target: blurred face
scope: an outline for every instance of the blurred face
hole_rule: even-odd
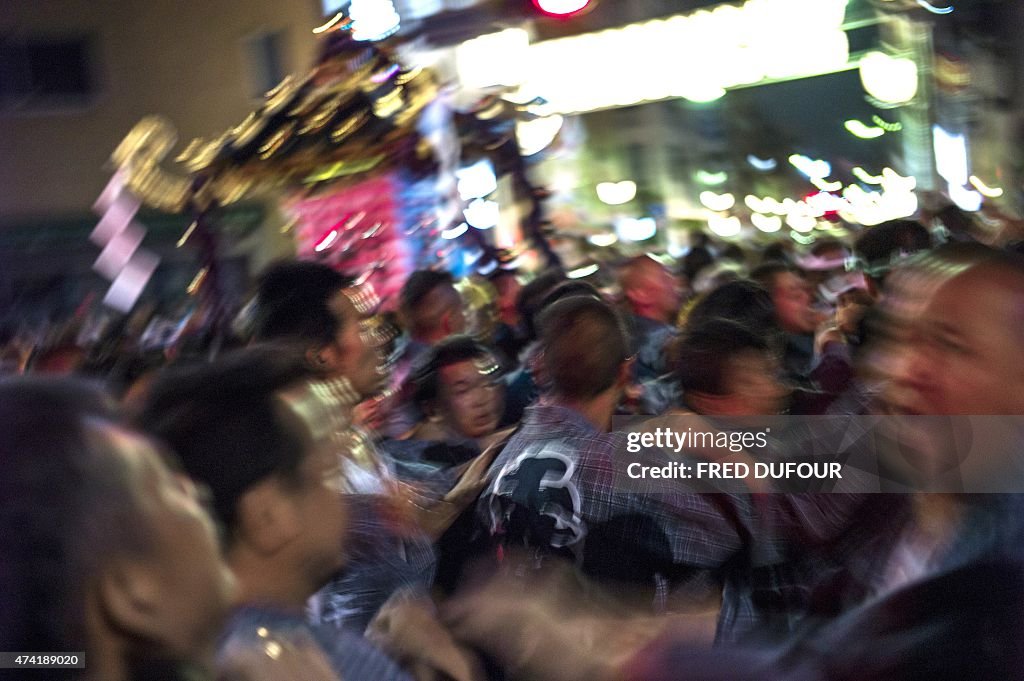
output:
[[[519,321],[519,316],[515,306],[517,298],[522,287],[515,276],[502,276],[493,282],[498,294],[497,303],[499,317],[502,322],[510,326],[516,326]]]
[[[444,367],[440,371],[441,392],[440,405],[443,417],[454,430],[468,438],[477,438],[489,435],[496,430],[502,413],[504,397],[503,385],[497,379],[492,361],[483,363],[478,360],[468,360]]]
[[[361,333],[362,327],[359,313],[344,292],[339,291],[329,302],[329,308],[339,321],[339,326],[328,364],[333,374],[347,377],[357,392],[362,396],[368,396],[376,393],[383,387],[386,377],[380,369],[381,361],[378,350],[367,342],[365,335]]]
[[[771,292],[776,318],[779,325],[785,332],[793,334],[808,334],[815,332],[818,321],[817,315],[811,307],[812,299],[807,283],[796,275],[790,272],[782,272],[775,276]]]
[[[778,362],[771,353],[765,353],[751,350],[737,354],[728,363],[724,380],[724,389],[728,397],[723,415],[771,415],[781,413],[789,394],[789,390],[779,377],[781,372]]]
[[[453,287],[447,296],[450,302],[446,310],[443,314],[442,325],[444,331],[447,336],[465,333],[468,327],[468,322],[463,300],[460,294]]]
[[[223,624],[234,592],[234,579],[220,552],[214,524],[202,506],[195,485],[185,477],[171,472],[147,439],[116,426],[101,426],[101,436],[109,440],[125,461],[131,488],[137,492],[137,520],[147,541],[143,562],[151,576],[151,616],[162,630],[158,635],[170,653],[183,659],[197,659],[210,649]]]
[[[662,267],[654,268],[655,274],[650,280],[653,307],[667,320],[673,319],[681,304],[681,286],[674,276],[666,269]]]
[[[299,473],[301,485],[290,493],[302,531],[298,544],[301,569],[305,572],[314,589],[327,582],[344,564],[345,554],[343,547],[348,524],[347,504],[343,492],[343,473],[337,451],[326,438],[314,444],[300,466]]]
[[[898,413],[946,415],[1024,415],[1024,364],[1021,360],[1021,349],[1024,344],[1024,298],[1019,280],[1015,285],[997,280],[1000,276],[974,270],[948,280],[932,292],[921,306],[908,307],[908,315],[895,323],[902,323],[891,349],[890,382],[886,397],[891,408]]]

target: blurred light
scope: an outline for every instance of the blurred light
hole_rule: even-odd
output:
[[[752,154],[747,156],[747,162],[754,168],[759,171],[764,172],[775,170],[778,164],[774,158],[766,159],[762,159]]]
[[[749,209],[755,212],[762,213],[771,212],[771,209],[767,208],[764,201],[753,195],[748,195],[744,197],[744,202]]]
[[[876,185],[882,184],[883,176],[873,176],[871,175],[861,167],[854,167],[851,172],[859,180],[867,184]]]
[[[500,207],[497,202],[480,199],[477,199],[469,203],[464,212],[464,216],[467,223],[475,228],[484,230],[492,228],[497,225],[500,218]]]
[[[719,212],[731,209],[735,204],[735,198],[731,193],[727,193],[719,195],[709,191],[702,191],[699,196],[699,200],[704,206],[713,211]]]
[[[726,94],[726,90],[720,86],[710,83],[695,83],[688,86],[678,93],[681,97],[695,103],[709,103],[718,100]]]
[[[710,186],[717,186],[723,184],[727,181],[729,176],[726,172],[714,172],[714,173],[703,170],[698,170],[695,174],[695,179],[701,183]]]
[[[795,168],[806,176],[811,179],[822,179],[830,175],[832,170],[830,165],[827,161],[821,160],[813,160],[806,156],[798,154],[790,155],[788,160]]]
[[[339,235],[337,230],[331,229],[314,247],[314,252],[322,252],[331,246],[337,239]]]
[[[790,236],[793,240],[803,245],[809,245],[815,242],[815,236],[806,236],[795,231],[791,231]]]
[[[567,17],[582,11],[590,2],[590,0],[533,0],[533,4],[542,12],[550,16],[561,17]]]
[[[596,263],[573,270],[569,271],[566,275],[568,279],[579,279],[594,274],[599,270],[599,266]]]
[[[878,51],[872,51],[861,59],[859,68],[861,81],[866,92],[879,101],[888,104],[900,104],[908,102],[916,95],[918,87],[918,77],[917,66],[913,60],[904,58],[895,58]]]
[[[465,42],[456,47],[455,53],[457,74],[461,83],[466,88],[480,89],[495,86],[513,86],[521,84],[524,80],[524,66],[527,62],[527,54],[530,47],[529,35],[524,29],[512,28],[496,33],[484,35]],[[539,90],[529,88],[535,92]]]
[[[657,231],[656,223],[654,219],[649,217],[641,218],[633,218],[623,217],[617,219],[614,224],[616,233],[621,240],[632,242],[644,241],[653,237]]]
[[[97,199],[92,208],[93,212],[101,216],[110,208],[114,201],[122,196],[128,173],[126,168],[120,167],[114,174]]]
[[[766,197],[762,200],[762,204],[765,213],[771,213],[777,215],[784,215],[788,213],[788,207],[782,203],[771,197]],[[791,199],[786,199],[786,201],[791,201]]]
[[[884,192],[881,198],[881,204],[883,209],[886,213],[885,220],[899,219],[912,216],[917,212],[919,205],[917,194],[909,190],[907,191],[888,191]]]
[[[839,181],[829,182],[823,179],[815,178],[810,181],[816,188],[823,192],[834,192],[842,190],[843,186],[843,183]]]
[[[458,183],[458,192],[461,198],[465,200],[484,197],[497,190],[497,181],[492,164],[489,160],[485,159],[466,167],[458,169],[455,173]]]
[[[487,264],[482,266],[477,269],[478,274],[482,276],[487,276],[497,269],[498,265],[498,261],[491,259]]]
[[[618,237],[612,233],[608,233],[604,234],[595,234],[588,237],[588,241],[592,244],[599,247],[608,247],[618,242]]]
[[[721,237],[733,237],[739,235],[741,228],[741,223],[738,217],[733,216],[729,217],[717,216],[712,216],[708,221],[708,228],[715,234]]]
[[[129,312],[138,299],[159,263],[159,257],[141,248],[134,255],[112,283],[103,301],[104,304],[125,313]]]
[[[188,240],[198,225],[198,221],[193,221],[186,230],[177,242],[176,244],[176,248],[181,248]]]
[[[908,217],[916,213],[918,208],[918,199],[913,190],[917,180],[911,177],[902,177],[887,167],[883,172],[882,183],[882,190],[865,191],[861,186],[851,184],[843,192],[843,201],[847,204],[837,211],[844,220],[868,226],[876,225],[886,221]]]
[[[98,246],[104,246],[114,237],[129,226],[141,206],[140,200],[129,192],[122,192],[117,194],[107,203],[101,218],[88,239]]]
[[[635,182],[626,180],[615,183],[609,182],[599,183],[596,187],[597,197],[604,203],[610,205],[621,205],[627,203],[635,198],[637,190]]]
[[[917,185],[917,181],[915,177],[911,176],[904,177],[895,172],[893,169],[887,167],[882,170],[882,180],[881,184],[884,190],[889,191],[913,191]]]
[[[679,259],[683,257],[691,251],[691,247],[684,243],[680,242],[673,242],[668,245],[667,250],[669,255],[674,258]]]
[[[810,209],[806,212],[815,217],[821,217],[827,213],[832,213],[844,210],[849,206],[843,198],[827,192],[820,192],[807,198],[805,204]],[[837,183],[841,185],[838,189],[842,189],[842,183]]]
[[[752,224],[759,230],[766,233],[772,233],[777,232],[781,229],[782,223],[782,219],[777,216],[772,216],[762,215],[758,213],[754,213],[751,217]]]
[[[904,129],[901,122],[890,123],[881,118],[878,114],[872,115],[872,121],[879,127],[888,132],[898,132]]]
[[[803,214],[798,214],[794,212],[787,217],[786,222],[793,230],[803,233],[808,233],[812,231],[817,224],[817,220],[809,215]]]
[[[849,41],[842,27],[848,0],[751,0],[739,7],[723,6],[711,11],[703,10],[570,37],[541,41],[529,47],[525,60],[505,56],[501,51],[483,52],[471,69],[483,73],[493,72],[510,58],[523,67],[522,79],[513,84],[528,84],[530,90],[544,94],[556,111],[565,114],[681,97],[703,103],[720,97],[731,87],[758,83],[766,79],[801,77],[843,69],[849,63]],[[699,64],[701,68],[677,68],[678,64]],[[582,0],[565,0],[574,3],[566,7],[578,5]]]
[[[880,127],[869,127],[859,120],[846,120],[843,126],[853,135],[861,139],[875,139],[884,135],[886,131]]]
[[[205,280],[209,270],[209,267],[202,267],[197,273],[186,289],[186,293],[193,296]]]
[[[399,30],[400,26],[400,18],[391,0],[352,0],[349,6],[349,17],[353,21],[352,32],[353,39],[360,41],[377,41],[385,39]]]
[[[943,15],[951,14],[954,10],[954,6],[941,7],[937,7],[924,0],[917,0],[917,4],[928,11],[934,14]]]
[[[933,125],[933,139],[937,173],[951,184],[962,188],[968,181],[968,160],[966,139],[963,134],[953,135],[938,125]]]
[[[531,156],[545,149],[552,143],[562,127],[564,120],[561,115],[555,114],[550,116],[517,122],[516,127],[517,140],[522,156]]]
[[[451,240],[458,238],[467,232],[469,227],[467,223],[463,222],[455,227],[442,231],[441,235],[442,239]]]
[[[115,279],[139,248],[147,231],[133,222],[113,236],[107,243],[93,265],[93,269],[106,278],[111,280]]]
[[[971,184],[985,197],[990,198],[998,198],[1003,196],[1004,192],[1003,188],[987,186],[981,179],[974,175],[971,175],[969,179]]]
[[[343,12],[338,12],[335,16],[323,24],[311,30],[315,34],[320,34],[325,32],[336,26],[341,21],[344,16]]]
[[[962,186],[951,184],[948,189],[949,198],[961,209],[968,212],[975,212],[981,209],[983,201],[983,197],[981,193],[973,190],[969,190]]]
[[[384,83],[401,70],[400,64],[394,64],[389,67],[385,68],[373,75],[370,79],[372,83]]]

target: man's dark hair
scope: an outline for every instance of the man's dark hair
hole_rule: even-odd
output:
[[[96,387],[79,381],[34,377],[19,377],[0,382],[0,530],[4,544],[0,556],[0,593],[4,594],[0,615],[0,650],[86,651],[84,586],[101,567],[104,557],[121,550],[139,550],[147,539],[136,530],[137,497],[130,495],[122,459],[111,454],[108,443],[95,432],[96,424],[117,422],[111,400]],[[74,679],[79,672],[50,670],[47,679]]]
[[[329,343],[337,335],[339,322],[328,306],[330,299],[350,283],[349,279],[326,265],[308,262],[288,262],[274,265],[263,274],[259,282],[254,313],[254,339],[259,341],[282,340],[298,340],[323,344]]]
[[[799,276],[798,270],[791,265],[783,262],[774,261],[761,264],[750,272],[750,279],[759,284],[770,292],[774,286],[776,277],[781,274],[790,273]]]
[[[785,246],[782,242],[774,242],[765,248],[761,255],[761,263],[766,263],[778,261],[781,262],[787,262],[789,257]]]
[[[160,377],[152,389],[140,419],[142,425],[173,448],[186,472],[194,479],[208,486],[212,494],[215,514],[228,531],[236,529],[238,502],[248,489],[270,476],[278,476],[287,483],[298,484],[298,468],[311,447],[303,427],[278,399],[278,393],[308,376],[307,366],[299,356],[280,348],[262,346],[243,350],[225,357],[213,364],[172,369]]]
[[[975,227],[975,220],[970,214],[953,204],[947,204],[935,213],[935,216],[950,233],[955,237],[959,239],[964,238],[970,238],[971,232]]]
[[[809,251],[811,255],[820,256],[826,253],[837,250],[848,251],[847,247],[844,243],[837,239],[830,238],[828,239],[820,239],[816,241]]]
[[[722,252],[720,256],[720,260],[730,260],[742,264],[746,264],[746,254],[742,248],[737,244],[729,244]]]
[[[765,353],[771,350],[769,342],[753,330],[737,322],[725,319],[712,319],[687,331],[675,348],[674,366],[677,379],[684,395],[688,392],[696,392],[719,395],[724,394],[725,388],[724,381],[728,363],[740,353],[751,351]]]
[[[546,308],[558,301],[567,298],[575,296],[587,296],[597,300],[603,299],[599,290],[593,285],[587,282],[572,280],[568,280],[560,283],[550,290],[543,298],[539,304],[538,308],[538,314],[542,313]]]
[[[454,286],[454,280],[451,274],[445,271],[423,270],[418,270],[413,272],[403,286],[400,293],[400,307],[407,312],[412,312],[437,288],[443,286]]]
[[[701,270],[714,263],[714,258],[709,249],[704,246],[699,246],[695,245],[682,259],[681,265],[683,273],[691,284]]]
[[[451,274],[445,271],[417,270],[411,274],[401,290],[399,302],[401,310],[409,327],[409,331],[415,335],[429,333],[436,328],[444,311],[452,304],[461,304],[458,294],[454,287],[455,281]],[[442,289],[447,289],[451,300],[445,300],[435,295]]]
[[[723,319],[742,325],[765,335],[770,335],[777,331],[772,300],[768,290],[754,281],[746,280],[737,280],[722,285],[711,291],[698,301],[688,315],[686,323],[687,329],[696,328],[714,320]]]
[[[417,363],[409,379],[413,387],[413,399],[419,404],[429,403],[436,399],[440,391],[440,369],[465,361],[473,360],[491,362],[496,368],[499,363],[494,354],[487,346],[468,336],[453,336],[431,347]]]
[[[566,275],[559,269],[548,269],[523,286],[517,297],[516,308],[520,316],[528,339],[533,340],[537,338],[536,316],[540,310],[542,302],[549,292],[561,283],[567,281]]]
[[[606,303],[589,296],[575,295],[558,301],[543,310],[538,321],[544,356],[544,369],[551,382],[555,394],[570,399],[587,400],[595,397],[614,385],[622,365],[629,356],[629,338],[621,319],[614,309]]]
[[[868,264],[888,266],[893,258],[901,253],[911,254],[931,248],[931,237],[927,229],[918,222],[910,220],[893,220],[871,227],[858,238],[854,245],[854,252]]]

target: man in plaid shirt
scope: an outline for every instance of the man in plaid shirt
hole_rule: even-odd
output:
[[[850,561],[853,556],[878,556],[868,545],[886,550],[882,528],[893,525],[893,513],[903,503],[894,499],[847,494],[751,494],[742,481],[723,480],[716,488],[676,479],[631,479],[623,474],[629,463],[664,467],[668,462],[663,451],[645,451],[627,455],[627,433],[610,431],[613,412],[631,378],[628,338],[617,314],[607,304],[589,297],[570,297],[551,306],[541,319],[544,363],[552,384],[552,394],[527,410],[524,420],[492,468],[496,478],[480,500],[488,529],[506,545],[520,544],[571,559],[589,576],[652,588],[658,610],[671,609],[679,600],[722,595],[718,640],[733,640],[750,631],[789,631],[815,606],[811,597],[813,587],[833,581],[842,589],[829,600],[834,603],[858,599],[855,585],[871,579],[872,560]],[[693,464],[697,459],[682,456],[673,460]]]

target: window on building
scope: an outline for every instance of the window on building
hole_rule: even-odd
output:
[[[25,111],[56,110],[85,107],[91,104],[98,92],[93,43],[89,37],[32,38],[14,37],[0,37],[0,109],[7,111]]]

